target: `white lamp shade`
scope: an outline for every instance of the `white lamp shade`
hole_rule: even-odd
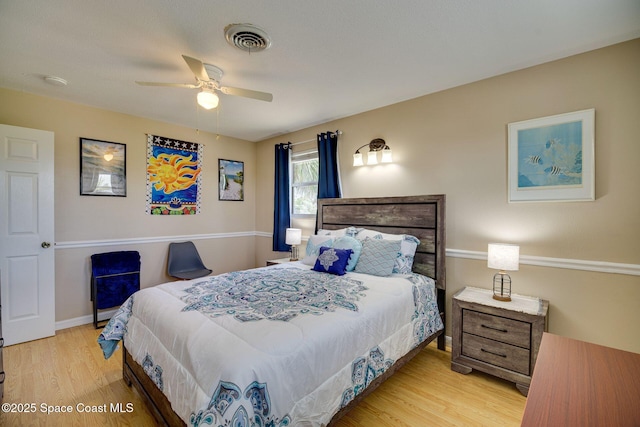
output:
[[[377,158],[377,151],[369,151],[368,153],[367,160],[367,164],[370,165],[374,165],[378,163]]]
[[[392,150],[388,148],[384,149],[382,151],[381,163],[391,163],[392,161]]]
[[[519,246],[515,245],[499,243],[488,243],[488,268],[501,270],[502,271],[517,271],[519,268]]]
[[[353,155],[353,166],[363,166],[363,161],[362,154],[358,152]]]
[[[302,230],[301,229],[291,228],[287,228],[286,231],[285,243],[289,245],[297,245],[301,244],[301,234]]]
[[[199,92],[197,96],[197,101],[199,105],[208,110],[218,107],[219,100],[218,96],[214,93],[210,91],[204,90]]]

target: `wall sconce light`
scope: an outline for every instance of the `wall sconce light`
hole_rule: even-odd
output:
[[[219,97],[211,90],[204,89],[197,94],[197,101],[200,106],[208,110],[212,109],[217,107],[219,102]]]
[[[360,153],[360,150],[368,146],[369,150],[367,157],[367,165],[374,165],[378,163],[377,154],[381,151],[381,163],[392,163],[392,151],[383,139],[377,138],[357,149],[353,156],[353,166],[364,166],[362,153]]]
[[[494,275],[493,286],[493,298],[500,301],[511,301],[511,278],[505,271],[517,271],[519,268],[519,246],[515,245],[498,243],[488,243],[488,268],[500,270]]]

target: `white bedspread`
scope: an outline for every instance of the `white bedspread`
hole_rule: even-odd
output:
[[[116,331],[125,326],[124,345],[168,398],[174,411],[189,425],[238,426],[322,426],[329,422],[333,415],[397,360],[429,336],[443,328],[438,312],[433,281],[420,275],[396,275],[386,278],[354,273],[338,276],[313,272],[302,263],[289,263],[269,267],[182,282],[173,282],[142,290],[132,296],[102,335],[103,342],[118,339]],[[249,279],[259,272],[266,274],[259,284],[250,284]],[[281,271],[287,271],[290,279],[284,280]],[[325,285],[320,279],[330,279]]]

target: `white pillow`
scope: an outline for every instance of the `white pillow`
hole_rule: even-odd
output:
[[[321,246],[332,247],[333,245],[333,237],[329,235],[313,235],[308,238],[306,249],[305,256],[301,261],[302,263],[307,265],[314,266]]]
[[[346,232],[346,228],[342,228],[344,229],[331,230],[321,229],[318,230],[316,235],[319,236],[324,236],[339,237],[344,236]]]
[[[325,236],[340,237],[345,236],[356,237],[357,233],[364,229],[354,227],[350,227],[334,230],[330,230],[322,229],[318,230],[317,235]]]

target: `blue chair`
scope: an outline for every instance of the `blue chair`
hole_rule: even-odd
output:
[[[136,251],[121,251],[117,252],[110,252],[91,255],[91,299],[93,302],[93,322],[96,329],[98,328],[98,324],[97,315],[99,310],[120,306],[131,295],[140,289],[140,272],[141,262],[139,253]]]
[[[167,272],[169,276],[183,280],[188,280],[206,276],[212,273],[212,270],[207,268],[202,261],[200,256],[193,242],[188,241],[184,242],[174,242],[169,244],[169,248],[167,268]]]

